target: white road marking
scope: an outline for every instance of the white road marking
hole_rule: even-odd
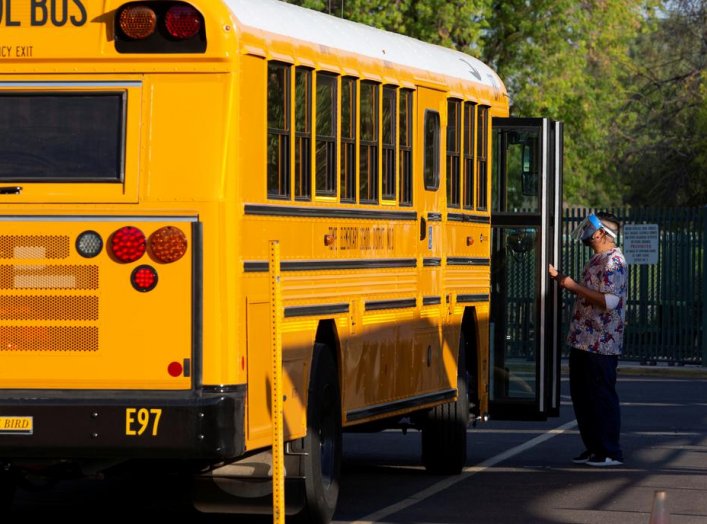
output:
[[[379,523],[382,519],[418,503],[447,489],[452,486],[501,462],[521,453],[569,430],[575,428],[577,424],[575,419],[554,429],[548,431],[522,444],[507,450],[476,465],[464,468],[461,474],[444,479],[398,502],[363,517],[352,524],[372,524]]]

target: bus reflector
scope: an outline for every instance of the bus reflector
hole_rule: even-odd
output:
[[[145,236],[142,231],[137,228],[130,226],[125,226],[116,231],[112,236],[110,243],[113,256],[119,261],[124,263],[133,262],[142,257],[146,249],[146,241]]]
[[[96,256],[101,252],[103,245],[103,241],[101,237],[97,232],[89,230],[83,232],[77,237],[76,244],[76,249],[81,256],[87,258],[92,258]]]
[[[176,362],[171,362],[168,366],[168,372],[170,376],[174,377],[178,377],[182,375],[183,369],[182,365],[178,362],[174,361]]]
[[[151,255],[158,261],[164,263],[169,263],[174,262],[182,258],[186,252],[187,248],[187,239],[185,234],[178,228],[171,226],[165,226],[154,232],[150,237],[148,242]]]
[[[156,270],[152,267],[147,265],[142,265],[137,267],[132,271],[130,279],[133,286],[137,291],[145,292],[151,291],[157,285],[158,277]]]
[[[138,5],[136,6],[130,6],[124,9],[120,14],[119,25],[125,36],[137,40],[143,39],[148,37],[155,32],[157,17],[154,11],[150,7]]]
[[[201,20],[199,12],[193,6],[182,5],[171,7],[167,12],[165,18],[165,26],[168,32],[173,38],[180,39],[187,39],[192,37],[198,33],[201,28]]]

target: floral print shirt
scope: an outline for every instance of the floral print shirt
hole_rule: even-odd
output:
[[[623,348],[623,340],[628,279],[628,269],[623,253],[618,247],[605,252],[594,254],[589,260],[582,273],[582,285],[605,294],[610,293],[620,298],[616,308],[612,310],[599,309],[581,296],[576,296],[567,338],[567,343],[570,347],[601,354],[612,355],[621,355]]]

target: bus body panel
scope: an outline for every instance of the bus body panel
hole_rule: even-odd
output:
[[[138,217],[15,216],[10,219],[0,219],[0,309],[2,313],[0,320],[0,383],[7,389],[190,389],[192,384],[191,372],[182,371],[192,366],[192,275],[191,251],[187,251],[182,260],[169,264],[157,263],[146,254],[135,262],[123,263],[111,258],[109,246],[92,258],[84,258],[77,253],[76,242],[82,231],[95,231],[108,244],[115,231],[126,226],[140,229],[147,238],[161,227],[179,228],[191,244],[191,217],[181,220]],[[143,292],[133,286],[130,279],[136,269],[146,264],[157,269],[157,281],[153,290]],[[176,376],[170,375],[169,366],[176,362],[183,370]]]

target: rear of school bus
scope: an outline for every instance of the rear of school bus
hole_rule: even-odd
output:
[[[5,0],[0,11],[0,463],[1,487],[30,471],[57,475],[143,459],[181,460],[195,466],[206,466],[240,455],[244,449],[245,379],[232,329],[226,329],[223,318],[236,318],[233,282],[224,269],[234,265],[231,248],[235,221],[224,201],[233,199],[231,182],[223,177],[233,160],[223,152],[234,138],[229,133],[234,71],[229,61],[231,16],[219,2],[202,1],[196,10],[189,3],[169,1],[74,0],[37,2]]]

